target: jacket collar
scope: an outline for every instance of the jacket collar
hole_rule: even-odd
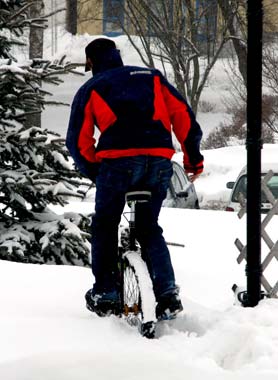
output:
[[[92,70],[93,75],[115,68],[123,66],[123,62],[121,58],[119,50],[115,49],[111,49],[111,50],[103,52],[98,58],[93,61],[93,65]]]

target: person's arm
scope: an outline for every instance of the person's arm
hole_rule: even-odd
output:
[[[173,86],[162,76],[161,83],[162,91],[165,103],[167,107],[173,129],[174,132],[181,146],[183,152],[184,158],[183,162],[185,171],[189,174],[189,177],[192,182],[203,172],[203,162],[204,158],[200,152],[200,143],[202,136],[202,132],[193,112],[185,100]]]
[[[92,107],[92,101],[91,96],[86,96],[84,89],[82,87],[77,93],[72,104],[71,113],[68,128],[66,139],[66,145],[77,167],[82,174],[94,181],[98,171],[99,163],[96,162],[95,155],[95,150],[94,143],[95,145],[94,132],[94,119]]]

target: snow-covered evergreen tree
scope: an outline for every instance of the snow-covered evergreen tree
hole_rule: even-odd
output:
[[[57,74],[73,71],[73,66],[62,62],[52,63],[41,60],[36,60],[20,63],[13,55],[14,46],[22,44],[22,37],[24,30],[37,20],[28,20],[28,10],[31,2],[19,0],[0,0],[0,258],[4,259],[31,263],[88,264],[89,242],[88,219],[77,214],[58,216],[48,208],[49,204],[66,204],[68,196],[78,196],[78,189],[83,179],[73,170],[63,139],[56,133],[33,126],[25,122],[27,115],[42,111],[45,101],[45,94],[40,85],[41,81],[46,81],[57,84],[61,81]]]

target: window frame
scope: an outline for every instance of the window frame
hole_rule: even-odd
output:
[[[124,0],[103,0],[103,23],[102,27],[103,31],[103,34],[110,37],[115,37],[123,34],[123,29],[119,26],[115,27],[115,31],[111,26],[111,25],[115,25],[118,21],[119,16],[118,15],[114,15],[112,16],[108,14],[109,10],[111,10],[111,3],[120,3],[120,8],[121,6],[122,11],[120,15],[120,23],[123,24],[124,22]]]

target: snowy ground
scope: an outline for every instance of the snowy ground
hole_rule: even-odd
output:
[[[245,286],[245,264],[238,265],[236,261],[238,253],[233,241],[238,237],[245,243],[246,218],[239,220],[236,214],[222,211],[201,210],[163,209],[160,218],[167,242],[184,243],[184,248],[169,246],[178,283],[181,287],[181,294],[184,310],[175,321],[159,324],[158,339],[148,340],[141,337],[136,330],[115,317],[100,318],[91,314],[85,309],[84,294],[94,281],[89,268],[63,266],[37,266],[0,261],[0,303],[1,307],[0,322],[0,380],[101,380],[116,379],[149,380],[219,380],[278,380],[278,299],[265,299],[255,308],[244,308],[234,304],[234,296],[231,288],[234,283]],[[224,187],[227,181],[234,180],[246,160],[245,146],[205,151],[205,171],[196,184],[197,191],[203,198],[203,203],[226,201],[230,192]],[[200,115],[204,131],[217,126],[224,116],[219,100],[221,96],[213,86],[217,86],[225,93],[227,84],[222,79],[223,72],[219,70],[211,88],[206,89],[216,105],[214,113]],[[65,108],[53,109],[48,108],[43,117],[44,126],[65,134],[69,110]],[[83,48],[90,37],[85,35],[72,40],[62,35],[58,43],[71,54],[76,54],[79,62],[83,62]],[[69,78],[66,83],[55,91],[61,100],[71,102],[74,92],[86,78],[82,77]],[[264,159],[277,160],[278,146],[263,146]],[[277,279],[278,268],[276,259],[267,271],[267,277],[273,285]],[[267,230],[275,242],[277,238],[278,219],[274,219]],[[94,205],[87,202],[82,204],[70,204],[67,208],[90,211]],[[123,57],[135,61],[134,55],[127,48]],[[174,159],[181,160],[179,153]],[[120,40],[122,50],[125,42]]]
[[[230,287],[235,283],[245,285],[244,265],[237,265],[236,258],[238,254],[233,242],[237,236],[244,241],[245,221],[237,219],[236,214],[220,211],[163,209],[160,222],[164,229],[166,241],[184,243],[184,248],[170,246],[171,255],[176,272],[177,281],[181,287],[181,294],[184,310],[176,320],[159,326],[157,339],[151,341],[141,337],[136,329],[115,317],[99,318],[85,309],[84,294],[92,284],[91,269],[65,266],[41,266],[1,262],[0,267],[1,306],[0,327],[0,378],[4,380],[86,380],[92,379],[105,380],[112,379],[155,380],[181,379],[195,380],[204,378],[211,380],[267,379],[276,380],[278,375],[278,299],[265,299],[255,308],[243,308],[234,304],[234,297]],[[267,277],[277,279],[277,270],[273,268]],[[273,234],[277,236],[277,223],[272,226]]]

